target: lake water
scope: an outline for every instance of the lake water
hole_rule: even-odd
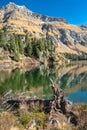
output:
[[[25,94],[32,97],[37,96],[41,98],[45,98],[49,99],[52,98],[52,91],[50,86],[51,82],[50,83],[50,78],[54,80],[58,85],[60,87],[64,90],[66,97],[72,101],[73,102],[80,102],[87,103],[87,64],[85,63],[86,64],[80,63],[75,64],[62,66],[59,66],[57,65],[53,67],[51,66],[52,67],[41,66],[37,68],[30,71],[28,68],[23,69],[7,70],[0,70],[0,97],[7,93],[7,92],[12,91],[13,93],[17,93],[22,95],[26,95]]]

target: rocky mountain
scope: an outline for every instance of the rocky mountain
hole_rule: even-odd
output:
[[[82,24],[80,27],[85,30],[87,29],[87,24]]]
[[[81,27],[74,25],[68,23],[65,19],[61,18],[57,18],[46,16],[36,13],[35,13],[28,9],[24,6],[19,6],[13,3],[9,3],[9,4],[5,6],[0,9],[0,29],[4,28],[6,27],[9,32],[10,33],[14,33],[22,35],[24,35],[26,31],[27,32],[30,34],[34,35],[33,36],[38,38],[43,37],[50,40],[52,42],[56,45],[56,52],[59,53],[59,52],[64,53],[69,53],[76,54],[78,55],[83,53],[87,53],[87,29],[83,29],[85,28],[81,26]]]

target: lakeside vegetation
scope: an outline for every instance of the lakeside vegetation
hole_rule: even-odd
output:
[[[38,112],[38,111],[34,109],[34,110],[29,111],[25,110],[27,109],[26,107],[22,109],[20,109],[15,113],[11,111],[0,112],[0,130],[29,130],[27,129],[32,130],[68,130],[66,129],[73,130],[86,130],[87,126],[86,120],[87,118],[87,104],[75,104],[74,109],[75,109],[75,113],[79,116],[79,124],[76,126],[73,125],[64,121],[64,116],[63,118],[61,113],[61,115],[52,113],[55,115],[45,113],[43,112]],[[49,117],[51,118],[53,115],[54,123],[55,124],[52,124],[48,121]],[[59,120],[58,121],[56,124],[55,120]]]

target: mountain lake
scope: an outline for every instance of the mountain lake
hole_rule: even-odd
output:
[[[72,63],[71,65],[57,66],[59,65],[53,66],[43,66],[43,65],[31,70],[29,70],[29,68],[22,69],[8,70],[0,70],[0,97],[2,97],[6,94],[11,92],[13,93],[30,96],[33,97],[37,97],[47,99],[51,99],[53,95],[52,96],[51,83],[50,79],[51,79],[58,84],[59,87],[63,89],[67,98],[73,102],[76,103],[76,102],[87,103],[87,63],[81,62],[83,63]]]

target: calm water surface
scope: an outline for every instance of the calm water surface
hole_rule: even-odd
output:
[[[6,71],[0,70],[0,97],[7,93],[7,92],[11,91],[14,93],[19,93],[23,95],[25,94],[32,97],[37,96],[43,98],[48,98],[48,99],[52,98],[52,91],[50,85],[50,78],[54,80],[58,85],[60,87],[64,90],[67,97],[69,99],[74,102],[83,102],[87,103],[87,64],[83,64],[79,63],[78,64],[68,65],[62,67],[58,66],[52,67],[48,67],[42,66],[37,68],[30,71],[29,72],[28,68],[26,69],[21,70],[23,69],[8,70]]]

